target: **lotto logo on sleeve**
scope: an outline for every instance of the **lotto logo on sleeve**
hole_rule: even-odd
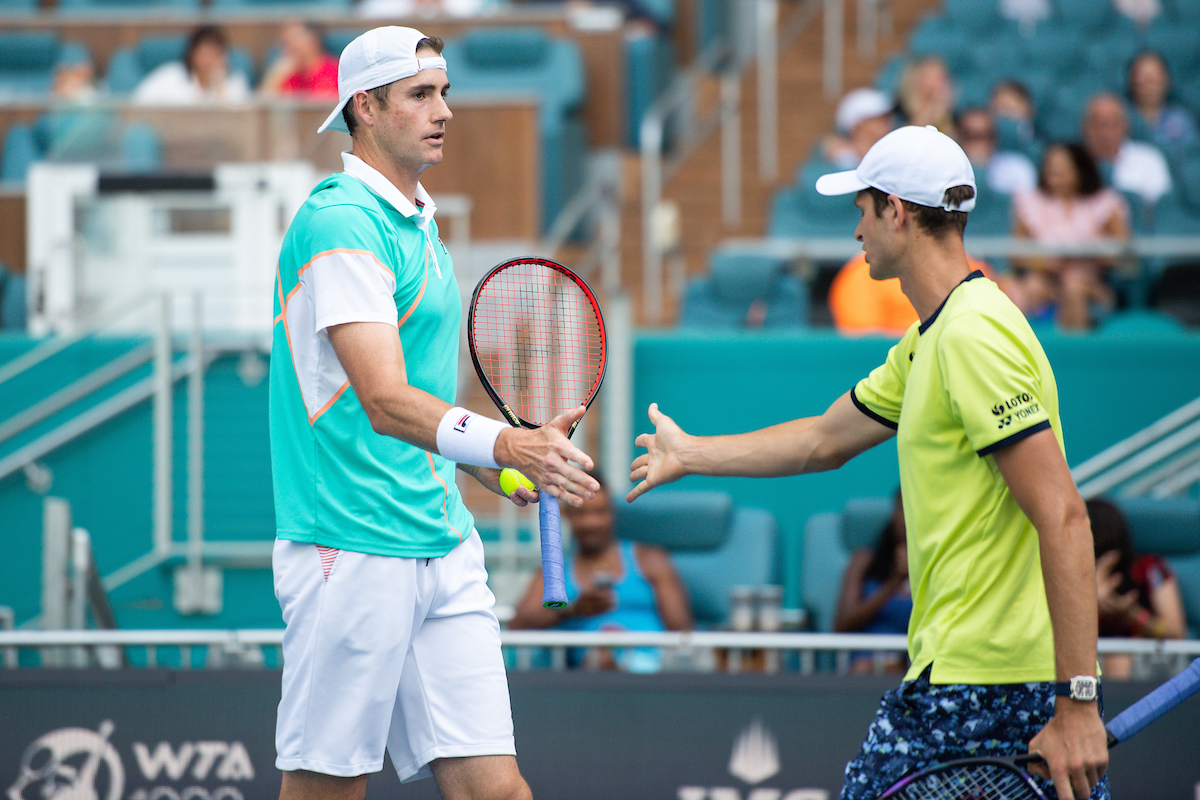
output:
[[[465,433],[471,419],[472,415],[468,413],[463,415],[454,425],[453,428],[456,432]]]

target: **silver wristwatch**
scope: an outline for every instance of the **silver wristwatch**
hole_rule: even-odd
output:
[[[1084,675],[1079,675],[1071,678],[1068,682],[1057,682],[1055,695],[1069,697],[1073,700],[1081,702],[1093,702],[1097,700],[1098,694],[1098,679],[1092,676]]]

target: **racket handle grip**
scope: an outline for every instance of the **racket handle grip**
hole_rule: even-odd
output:
[[[539,518],[541,553],[543,572],[543,606],[547,608],[561,608],[567,604],[565,586],[559,500],[542,491],[539,502]]]
[[[1115,717],[1106,727],[1116,742],[1123,741],[1138,732],[1181,703],[1200,689],[1200,658],[1196,658],[1187,669],[1164,683]]]

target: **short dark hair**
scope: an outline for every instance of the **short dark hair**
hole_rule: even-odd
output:
[[[1045,150],[1038,173],[1037,186],[1042,192],[1047,192],[1045,169],[1046,157],[1050,152],[1056,149],[1064,149],[1071,160],[1077,175],[1079,193],[1083,196],[1092,196],[1104,188],[1104,183],[1095,161],[1087,150],[1082,144],[1075,142],[1058,142],[1050,145]]]
[[[202,25],[193,30],[190,35],[186,46],[184,58],[185,66],[189,75],[194,73],[193,60],[194,52],[201,44],[208,42],[216,45],[223,51],[228,51],[229,47],[227,35],[221,27],[214,25]]]
[[[342,116],[348,131],[352,136],[358,125],[358,120],[353,110],[353,95],[342,108]],[[418,41],[414,52],[419,52],[423,49],[430,49],[440,55],[444,47],[444,41],[439,37],[426,37]],[[390,92],[391,83],[385,85],[366,90],[376,100],[382,110],[388,107],[388,96]]]
[[[964,233],[968,218],[968,211],[948,211],[942,208],[926,206],[901,199],[903,206],[915,219],[919,228],[934,237],[941,239],[954,230],[960,237]],[[975,197],[975,189],[967,184],[948,188],[944,194],[943,201],[949,204],[958,205]],[[876,217],[880,216],[888,205],[888,193],[869,186],[865,191],[871,195]]]

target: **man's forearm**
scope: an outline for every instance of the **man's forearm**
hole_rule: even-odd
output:
[[[1039,531],[1040,553],[1045,588],[1054,637],[1057,680],[1064,681],[1076,675],[1095,675],[1098,616],[1095,589],[1095,566],[1091,533],[1085,512],[1072,511],[1059,531]]]
[[[681,464],[689,474],[715,476],[776,477],[822,471],[840,466],[842,461],[820,456],[813,430],[820,418],[811,417],[790,421],[747,433],[715,436],[689,436],[686,443],[677,452]]]

